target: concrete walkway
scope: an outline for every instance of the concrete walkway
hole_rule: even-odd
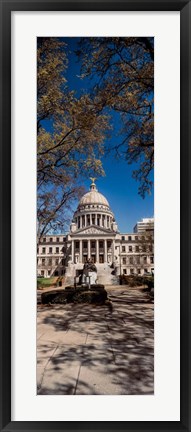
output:
[[[37,391],[39,395],[96,395],[154,394],[154,306],[147,293],[140,289],[123,286],[106,287],[112,303],[112,309],[107,306],[83,305],[72,305],[38,306],[37,325]]]

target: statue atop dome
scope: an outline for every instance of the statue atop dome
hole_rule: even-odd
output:
[[[97,190],[95,182],[96,178],[92,177],[90,177],[90,180],[92,180],[92,182],[90,186],[90,191],[96,191],[97,193]]]
[[[95,183],[96,178],[94,178],[90,177],[90,180],[92,180],[92,184],[96,184]]]

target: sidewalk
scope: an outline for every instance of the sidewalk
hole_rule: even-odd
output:
[[[124,286],[117,286],[113,287],[106,287],[109,297],[112,301],[112,309],[107,306],[84,305],[80,304],[72,305],[38,306],[37,325],[37,383],[39,395],[100,395],[153,394],[154,382],[154,305],[149,299],[147,293],[140,289],[131,288]]]

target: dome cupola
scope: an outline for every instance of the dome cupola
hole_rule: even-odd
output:
[[[91,178],[92,182],[90,186],[90,190],[84,195],[83,196],[80,201],[78,207],[83,206],[89,204],[95,204],[99,205],[100,204],[109,207],[109,204],[106,198],[100,193],[98,191],[95,184],[95,178]]]
[[[71,225],[71,230],[72,232],[86,228],[92,227],[97,229],[99,227],[105,230],[110,231],[117,231],[117,226],[114,219],[114,216],[111,210],[108,202],[106,198],[102,194],[98,192],[95,182],[95,178],[90,178],[92,181],[89,191],[83,195],[79,202],[76,212],[74,213],[73,222]]]

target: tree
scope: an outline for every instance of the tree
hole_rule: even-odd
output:
[[[100,175],[104,174],[100,158],[103,152],[103,142],[109,130],[108,116],[102,113],[98,114],[90,96],[84,94],[77,98],[73,91],[69,90],[67,86],[66,74],[68,62],[66,52],[68,47],[61,39],[53,38],[38,38],[37,56],[37,172],[38,203],[37,204],[38,232],[39,238],[49,230],[63,229],[64,225],[68,218],[72,202],[79,197],[82,192],[80,185],[82,177],[94,174]]]
[[[123,157],[129,164],[134,163],[138,163],[138,168],[133,171],[133,177],[140,182],[139,193],[143,196],[151,191],[152,183],[150,176],[154,163],[154,82],[154,39],[147,37],[101,37],[97,38],[91,37],[81,39],[77,53],[82,63],[82,78],[89,77],[93,78],[93,83],[92,97],[98,114],[106,109],[110,109],[110,111],[120,113],[122,124],[121,132],[122,138],[120,143],[114,147],[118,157]]]

